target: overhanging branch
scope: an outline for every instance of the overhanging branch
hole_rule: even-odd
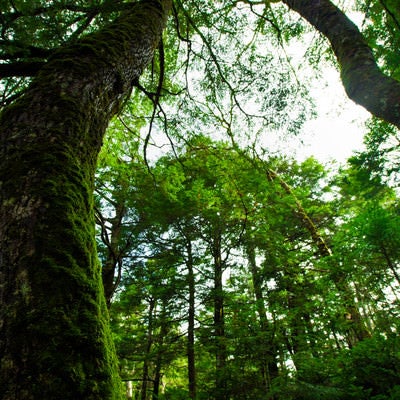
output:
[[[19,58],[27,59],[32,58],[46,59],[53,53],[55,49],[49,49],[37,47],[32,45],[28,45],[24,42],[11,40],[2,40],[1,38],[0,43],[1,48],[0,57],[1,60],[15,60]],[[8,51],[9,48],[15,49],[11,51]]]
[[[40,69],[45,65],[45,62],[39,62],[18,62],[6,64],[0,64],[0,79],[8,77],[28,77],[35,76]]]
[[[400,128],[400,82],[383,74],[378,67],[371,50],[355,24],[340,10],[328,0],[281,0],[293,10],[297,12],[311,24],[330,41],[333,50],[340,66],[343,85],[349,98],[366,109],[374,115]]]

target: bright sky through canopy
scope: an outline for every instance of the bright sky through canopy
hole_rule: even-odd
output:
[[[366,132],[365,121],[371,116],[369,112],[349,99],[344,90],[340,77],[339,71],[330,63],[325,62],[322,68],[322,78],[310,80],[310,93],[316,104],[317,118],[306,121],[298,137],[294,138],[282,151],[298,158],[303,159],[314,155],[320,162],[336,161],[343,164],[354,152],[364,149],[363,137]],[[305,37],[302,43],[296,42],[287,49],[288,55],[296,61],[299,66],[303,65],[305,49],[314,39],[314,33]],[[360,13],[350,12],[347,14],[360,29],[364,18]],[[339,6],[346,9],[353,2],[345,1]]]
[[[309,156],[313,155],[321,161],[336,160],[343,163],[353,152],[363,148],[363,136],[365,133],[364,121],[371,116],[365,109],[348,99],[341,84],[339,74],[334,68],[327,68],[324,78],[326,79],[326,85],[321,87],[322,82],[316,82],[316,85],[311,90],[316,102],[318,115],[316,119],[307,121],[302,129],[300,137],[304,144],[298,150],[298,156]]]

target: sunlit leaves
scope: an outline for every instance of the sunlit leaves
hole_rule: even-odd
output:
[[[375,52],[385,70],[391,75],[398,78],[400,73],[399,67],[400,57],[398,50],[400,42],[400,9],[397,1],[392,0],[370,1],[362,1],[358,0],[358,4],[360,8],[365,14],[365,18],[363,28],[364,33],[370,45]]]

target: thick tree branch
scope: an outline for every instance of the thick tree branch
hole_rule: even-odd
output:
[[[398,30],[399,29],[400,31],[400,22],[397,18],[394,12],[391,11],[384,0],[380,0],[382,7],[392,19]]]
[[[95,14],[99,14],[105,11],[121,11],[129,9],[130,4],[123,3],[119,1],[111,0],[112,1],[105,2],[101,5],[97,5],[83,6],[77,5],[75,1],[66,2],[63,4],[58,3],[45,6],[40,6],[32,9],[27,13],[25,9],[23,12],[14,7],[14,11],[7,13],[1,14],[3,22],[10,23],[20,18],[30,16],[36,16],[46,14],[53,12],[59,13],[63,11],[67,11],[77,13],[90,15]]]
[[[27,45],[23,42],[11,40],[0,40],[0,45],[3,51],[0,54],[0,60],[14,60],[20,58],[38,58],[43,59],[49,57],[54,51],[54,49],[50,49],[40,48],[35,46]],[[8,51],[7,52],[7,48],[15,48],[19,50]]]
[[[341,76],[344,87],[349,98],[365,108],[374,115],[387,121],[400,128],[400,83],[382,73],[378,67],[371,51],[357,27],[348,17],[328,0],[281,0],[293,10],[297,12],[303,17],[328,39],[336,56],[341,69]]]
[[[16,62],[9,64],[0,64],[0,79],[8,77],[28,77],[35,76],[40,69],[46,63],[42,62]]]
[[[294,199],[296,207],[296,212],[305,227],[310,234],[314,244],[317,246],[319,253],[321,257],[331,256],[332,254],[331,250],[328,246],[315,225],[305,210],[290,186],[285,181],[277,172],[271,169],[266,169],[267,176],[270,181],[277,180],[285,192]]]

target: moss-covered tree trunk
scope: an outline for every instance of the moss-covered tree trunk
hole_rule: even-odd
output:
[[[40,72],[26,92],[2,113],[0,123],[0,373],[0,396],[1,400],[50,399],[115,399],[120,397],[120,386],[113,347],[110,337],[100,271],[95,249],[92,193],[96,160],[107,124],[131,89],[133,80],[137,79],[150,60],[161,36],[170,2],[148,0],[132,4],[132,9],[113,24],[73,45],[58,51]]]

